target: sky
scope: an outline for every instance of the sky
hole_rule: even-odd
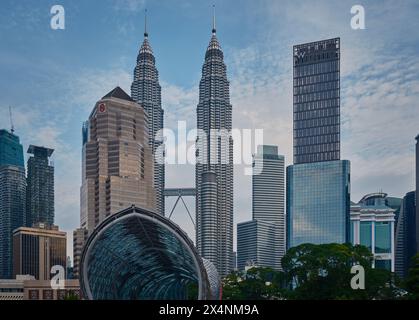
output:
[[[88,117],[96,101],[119,84],[129,94],[133,70],[144,30],[144,10],[148,9],[148,31],[162,85],[162,102],[165,113],[165,126],[176,130],[178,121],[186,121],[188,128],[195,128],[198,88],[205,51],[211,35],[212,5],[216,4],[217,35],[224,52],[233,109],[233,128],[264,129],[264,143],[277,145],[287,164],[292,164],[292,45],[336,37],[341,37],[341,107],[342,159],[351,160],[351,199],[356,202],[365,194],[382,190],[392,196],[402,197],[414,188],[414,155],[415,137],[419,132],[419,18],[419,2],[415,0],[393,1],[355,1],[203,0],[63,0],[59,1],[3,0],[0,10],[0,128],[10,129],[8,106],[13,106],[13,123],[25,149],[31,144],[54,148],[56,225],[68,232],[68,254],[72,257],[72,231],[79,226],[79,190],[81,183],[81,125]],[[234,195],[234,223],[251,220],[251,177],[244,175],[242,165],[235,168]],[[194,187],[194,165],[167,165],[166,170],[166,187]],[[52,30],[50,9],[57,3],[65,8],[65,30]],[[365,30],[351,29],[351,6],[361,4],[365,10]],[[195,240],[193,226],[184,210],[178,208],[172,218]],[[168,199],[166,209],[170,212],[176,199]],[[194,199],[187,199],[188,208],[194,212]]]

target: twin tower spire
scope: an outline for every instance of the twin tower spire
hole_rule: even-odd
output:
[[[145,13],[144,26],[144,37],[146,38],[148,37],[147,26],[147,9],[145,9]]]

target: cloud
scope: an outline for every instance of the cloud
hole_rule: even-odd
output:
[[[143,9],[144,9],[146,2],[145,0],[113,0],[113,8],[118,11],[124,11],[129,12],[136,13]]]
[[[186,121],[188,128],[196,128],[196,107],[198,103],[198,85],[195,85],[189,88],[185,88],[163,81],[161,82],[162,90],[162,105],[165,111],[165,127],[177,130],[177,121]]]
[[[366,193],[366,187],[371,188],[375,191],[381,189],[393,195],[400,196],[413,189],[414,157],[413,151],[415,134],[419,131],[419,116],[417,112],[417,102],[419,98],[419,81],[416,70],[419,66],[419,57],[407,57],[403,53],[396,57],[383,55],[376,57],[376,62],[358,72],[351,75],[351,81],[347,81],[342,88],[342,112],[343,124],[342,129],[345,133],[344,146],[344,155],[352,161],[352,171],[354,195],[361,197],[360,190]]]
[[[4,12],[8,11],[8,14],[2,14],[2,22],[0,25],[0,30],[4,30],[9,31],[15,28],[22,28],[26,31],[33,31],[34,29],[39,30],[43,19],[49,19],[49,8],[48,5],[44,11],[38,7],[30,6],[26,1],[22,1],[18,3],[12,2],[7,3],[3,3],[2,6],[5,11]]]
[[[72,75],[72,84],[66,88],[68,98],[71,99],[74,104],[78,106],[83,106],[90,113],[95,103],[102,97],[117,86],[119,86],[129,94],[132,80],[132,75],[128,71],[118,67],[103,69],[86,69],[79,74],[75,75]]]

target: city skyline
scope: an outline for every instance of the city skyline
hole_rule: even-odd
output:
[[[407,34],[402,47],[398,47],[390,40],[406,30],[401,26],[394,26],[391,14],[367,1],[367,30],[350,30],[350,3],[335,5],[336,16],[333,15],[328,27],[318,18],[335,11],[321,3],[310,22],[315,27],[313,31],[303,33],[299,28],[291,38],[280,33],[281,38],[273,41],[272,25],[268,31],[234,19],[230,22],[227,17],[231,6],[223,3],[217,4],[219,38],[224,45],[232,91],[232,104],[236,106],[233,117],[233,127],[261,127],[266,130],[264,143],[279,145],[279,150],[290,164],[292,148],[291,116],[292,112],[290,71],[292,67],[289,57],[292,45],[337,36],[342,38],[343,69],[342,84],[342,158],[352,160],[352,200],[356,201],[364,194],[381,189],[393,196],[401,196],[414,189],[414,138],[417,133],[418,116],[414,112],[414,102],[419,94],[419,84],[414,67],[419,61],[414,57],[408,61],[415,64],[402,77],[397,73],[409,51],[414,51],[415,34]],[[76,79],[71,88],[59,83],[52,87],[58,95],[52,100],[48,100],[43,89],[36,86],[37,92],[28,91],[27,102],[17,95],[16,89],[8,90],[10,94],[0,100],[1,111],[0,126],[8,129],[7,106],[12,104],[17,132],[26,148],[31,143],[42,144],[55,149],[57,194],[56,216],[58,225],[68,232],[78,225],[78,188],[79,176],[81,146],[80,132],[81,124],[94,102],[120,82],[122,88],[128,92],[132,70],[143,30],[143,5],[129,13],[119,8],[121,16],[129,16],[128,21],[134,23],[131,31],[126,33],[124,41],[130,43],[110,52],[98,51],[98,63],[92,63],[90,54],[84,62],[76,64],[76,70],[86,72],[80,74],[61,69],[60,65],[68,55],[60,56],[61,50],[51,48],[52,52],[42,54],[34,48],[33,60],[42,56],[40,67],[48,66],[45,71],[34,67],[28,70],[45,86],[55,79],[66,82]],[[190,25],[195,25],[188,48],[192,48],[185,58],[179,58],[180,53],[173,53],[172,57],[165,56],[165,46],[175,46],[173,42],[163,45],[164,39],[173,34],[159,24],[168,13],[167,5],[149,5],[151,36],[162,78],[163,107],[168,113],[168,127],[176,128],[175,121],[186,115],[189,127],[195,123],[195,107],[198,101],[197,85],[199,70],[211,20],[211,8],[209,2],[192,7],[199,17],[187,18],[190,8],[186,6],[185,13],[175,12],[185,22],[174,32],[182,44],[190,35]],[[247,199],[250,191],[249,178],[236,173],[234,182],[240,187],[235,194],[235,223],[251,218],[251,205]],[[64,3],[68,16],[67,29],[57,35],[51,30],[44,30],[44,43],[54,44],[56,40],[66,48],[66,34],[72,37],[76,34],[71,19],[76,5]],[[178,185],[178,180],[193,182],[194,166],[185,166],[178,172],[172,167],[168,169],[167,186],[186,187],[193,183]],[[12,62],[8,67],[3,61],[0,68],[6,75],[22,68],[23,52],[8,49],[2,54]],[[257,10],[247,2],[240,17],[252,14],[259,19],[265,15],[266,4]],[[385,36],[374,39],[372,49],[369,42],[385,28],[380,19],[385,19],[392,29]],[[39,10],[31,10],[33,18],[27,23],[36,23],[36,14],[43,10],[41,3]],[[35,124],[33,119],[51,120],[46,127]],[[17,40],[31,35],[26,26],[26,35],[15,30]],[[408,11],[416,6],[407,1],[400,10]],[[243,36],[233,39],[240,28],[246,31]],[[299,24],[289,19],[283,19],[290,27]],[[0,84],[8,88],[15,86],[1,79]],[[395,58],[385,51],[386,47],[397,53]],[[257,115],[250,106],[260,104]],[[105,11],[112,7],[109,2],[102,7]],[[278,6],[273,6],[273,13],[280,14]],[[29,83],[20,81],[18,88],[22,88]],[[262,27],[274,23],[268,18]],[[10,60],[10,53],[17,53],[15,60]],[[292,4],[283,4],[290,10],[295,9]],[[169,65],[180,61],[178,69]],[[67,98],[81,90],[80,96]],[[79,45],[92,36],[87,34]],[[59,59],[48,63],[44,59]],[[63,120],[62,126],[58,126],[57,120]],[[261,70],[269,70],[264,77]],[[21,79],[16,74],[11,79]],[[6,37],[13,44],[16,40]],[[378,61],[380,68],[373,67]],[[186,66],[183,73],[178,71]],[[336,30],[329,25],[337,25]]]

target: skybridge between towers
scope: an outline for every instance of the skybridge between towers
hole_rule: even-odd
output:
[[[196,226],[195,222],[187,205],[183,198],[186,197],[195,197],[196,199],[196,189],[194,188],[165,188],[164,193],[165,197],[177,197],[177,200],[176,200],[172,209],[168,217],[170,220],[173,214],[173,213],[177,206],[180,200],[182,202],[185,208],[194,227],[196,227]]]

